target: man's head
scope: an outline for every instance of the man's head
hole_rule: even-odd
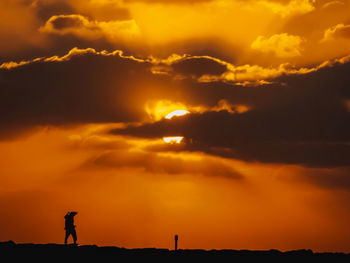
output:
[[[75,216],[78,212],[73,211],[71,212],[67,212],[66,216]]]

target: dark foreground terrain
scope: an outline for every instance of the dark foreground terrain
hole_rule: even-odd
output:
[[[310,250],[301,250],[282,252],[275,250],[261,251],[239,250],[181,250],[175,251],[164,249],[144,248],[146,249],[128,249],[116,247],[99,247],[95,245],[83,245],[79,246],[52,244],[17,244],[12,241],[0,242],[0,248],[1,258],[6,260],[1,262],[100,262],[136,262],[143,261],[150,262],[154,261],[159,262],[165,262],[172,261],[185,262],[189,261],[194,262],[279,262],[294,262],[298,263],[303,262],[350,262],[350,254],[338,253],[314,253]]]

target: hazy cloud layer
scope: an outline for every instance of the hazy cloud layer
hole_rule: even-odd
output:
[[[211,176],[221,176],[233,179],[242,179],[243,177],[232,167],[219,160],[212,159],[208,157],[204,157],[199,160],[188,160],[173,156],[163,156],[153,152],[133,152],[117,151],[112,151],[106,152],[88,161],[84,166],[87,168],[118,168],[127,167],[136,169],[140,169],[151,174],[160,174],[164,173],[174,175],[185,174]]]

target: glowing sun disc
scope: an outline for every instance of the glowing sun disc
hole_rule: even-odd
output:
[[[175,116],[182,116],[187,114],[190,113],[189,111],[185,110],[176,110],[172,112],[165,116],[167,117],[164,118],[169,119],[170,119],[174,117]]]
[[[180,141],[182,141],[184,137],[180,136],[176,136],[178,137],[163,137],[164,142],[171,144],[178,144],[182,142]]]

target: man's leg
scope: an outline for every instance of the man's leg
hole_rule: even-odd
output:
[[[68,230],[66,230],[65,233],[65,241],[64,239],[65,246],[67,244],[67,240],[70,234]]]
[[[76,230],[74,229],[72,229],[71,233],[73,238],[73,239],[75,245],[77,240]]]

